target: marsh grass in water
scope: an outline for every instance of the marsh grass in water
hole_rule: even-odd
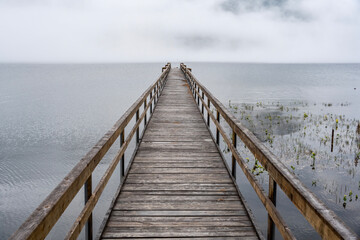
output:
[[[285,105],[278,102],[258,102],[254,104],[237,103],[229,101],[229,110],[270,149],[275,155],[279,157],[292,173],[300,178],[305,185],[321,197],[346,208],[353,204],[357,204],[358,209],[360,205],[358,198],[360,191],[360,176],[358,167],[360,156],[360,125],[358,119],[348,118],[344,115],[338,115],[325,111],[334,106],[348,106],[350,103],[322,103],[292,102]],[[243,143],[238,143],[238,151],[247,161],[249,167],[266,189],[267,175],[266,171],[253,156]],[[331,134],[334,128],[334,151],[331,153]],[[228,152],[228,148],[223,151]]]

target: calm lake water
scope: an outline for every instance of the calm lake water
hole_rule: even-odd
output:
[[[163,63],[141,64],[88,64],[66,65],[0,64],[0,239],[7,239],[98,140],[140,95],[160,74]],[[293,173],[349,226],[360,236],[360,200],[356,199],[356,195],[360,196],[359,141],[356,130],[360,115],[360,64],[254,64],[220,63],[187,63],[193,70],[194,75],[276,154]],[[278,196],[278,207],[296,236],[303,239],[319,237],[279,189]],[[83,192],[81,191],[50,234],[48,239],[62,239],[83,206]],[[254,214],[260,229],[266,232],[266,211],[241,173],[238,178],[240,188]],[[95,230],[99,227],[119,182],[119,172],[117,168],[94,212]],[[99,165],[93,176],[94,182],[98,181],[118,147],[116,143],[114,147]],[[254,170],[266,190],[268,178],[262,168],[255,166]],[[249,166],[254,167],[255,161],[240,142],[238,149],[243,156],[249,158]],[[336,136],[334,152],[330,152],[329,138],[334,127]],[[229,159],[226,147],[222,146],[225,156]]]

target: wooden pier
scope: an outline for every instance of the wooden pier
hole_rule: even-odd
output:
[[[101,238],[105,239],[138,237],[143,238],[218,237],[216,238],[233,237],[251,239],[257,238],[257,233],[249,216],[238,194],[235,186],[212,138],[193,98],[184,75],[179,68],[172,68],[167,78],[167,82],[143,137],[123,187],[112,209]]]
[[[156,239],[262,239],[263,235],[259,231],[236,183],[236,168],[238,164],[258,196],[268,214],[268,224],[267,239],[273,239],[275,225],[284,239],[296,239],[276,207],[276,190],[278,185],[323,239],[358,239],[357,235],[350,229],[312,193],[246,128],[192,75],[190,68],[183,64],[178,68],[172,68],[168,62],[157,81],[149,87],[129,109],[63,180],[9,239],[44,239],[81,188],[84,187],[85,206],[64,239],[76,239],[85,226],[85,239],[92,239],[95,235],[99,239],[126,239],[130,238],[145,239],[151,238]],[[113,172],[120,165],[121,183],[99,231],[93,231],[92,220],[92,212]],[[246,145],[267,171],[269,175],[269,190],[267,194],[258,182],[235,147],[239,140]],[[112,145],[118,140],[121,147],[94,189],[92,185],[92,173]],[[232,165],[228,166],[219,148],[220,141],[224,141],[232,155]],[[136,147],[133,153],[125,152],[133,137],[136,136]],[[232,131],[231,137],[224,130],[220,122],[227,124]],[[125,166],[124,153],[132,155],[129,165]],[[144,123],[144,131],[140,134],[139,125]],[[129,124],[135,117],[135,124],[129,130]],[[213,136],[210,129],[211,124],[216,130]]]

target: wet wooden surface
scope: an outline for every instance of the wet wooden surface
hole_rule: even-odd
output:
[[[143,238],[200,238],[223,239],[257,239],[258,237],[254,227],[242,202],[239,197],[234,184],[227,170],[193,99],[184,76],[180,69],[176,68],[170,71],[166,85],[147,128],[124,185],[114,205],[101,237],[102,239]]]

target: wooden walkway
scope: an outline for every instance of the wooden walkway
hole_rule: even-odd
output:
[[[193,98],[183,73],[177,68],[172,68],[168,76],[167,82],[150,121],[121,191],[114,204],[100,239],[139,238],[183,238],[244,239],[258,239],[258,235],[232,180]]]

